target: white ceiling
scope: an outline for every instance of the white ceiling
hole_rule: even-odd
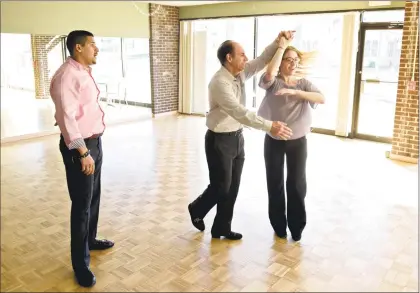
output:
[[[148,1],[148,2],[165,5],[176,6],[192,6],[210,4],[226,3],[231,2],[240,2],[238,1]]]

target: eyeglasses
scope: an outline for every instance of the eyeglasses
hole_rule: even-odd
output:
[[[300,59],[298,58],[294,58],[296,59],[289,57],[285,58],[282,59],[285,60],[289,63],[295,62],[293,63],[298,64],[300,63]]]

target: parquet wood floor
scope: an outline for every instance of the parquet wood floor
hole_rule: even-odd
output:
[[[92,269],[97,277],[97,284],[90,290],[104,292],[143,291],[190,292],[211,291],[215,292],[256,291],[284,292],[327,291],[397,291],[418,292],[418,177],[417,166],[398,163],[386,159],[384,153],[389,147],[368,142],[345,140],[334,137],[313,134],[309,135],[308,182],[307,208],[308,212],[308,224],[300,243],[278,239],[273,234],[268,218],[263,151],[263,134],[249,129],[245,133],[246,159],[241,187],[234,213],[233,229],[244,234],[243,241],[212,240],[209,229],[202,233],[196,231],[190,222],[186,205],[208,185],[208,174],[204,151],[204,117],[179,116],[158,119],[108,128],[104,139],[103,191],[101,205],[99,235],[116,241],[115,247],[109,251],[92,252]],[[1,146],[1,291],[86,291],[75,283],[71,267],[69,243],[69,212],[70,206],[57,135],[36,140]],[[205,220],[209,228],[215,214],[213,210]]]

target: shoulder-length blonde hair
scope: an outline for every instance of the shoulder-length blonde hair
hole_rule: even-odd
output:
[[[306,77],[311,73],[312,65],[316,62],[318,54],[318,52],[317,51],[305,52],[299,50],[293,46],[288,46],[285,50],[284,55],[289,51],[295,51],[298,56],[300,60],[299,64],[295,72],[295,76],[298,77],[303,78],[301,77]],[[278,70],[278,75],[280,75],[280,70]]]

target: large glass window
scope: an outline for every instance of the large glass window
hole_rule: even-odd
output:
[[[296,30],[295,38],[292,45],[302,51],[318,51],[318,56],[310,74],[307,78],[315,84],[324,94],[326,98],[326,105],[321,105],[314,111],[313,118],[313,127],[334,130],[336,126],[339,86],[340,70],[342,46],[342,27],[343,15],[341,14],[330,13],[326,14],[296,15],[258,17],[258,24],[257,44],[258,54],[261,54],[264,49],[269,43],[273,41],[281,30]],[[259,106],[266,92],[258,87],[257,90],[257,107]],[[257,75],[258,80],[263,72]]]
[[[15,34],[1,33],[1,58],[2,62],[1,67],[1,86],[4,87],[34,91],[35,87],[33,63],[31,41],[31,36],[28,34]]]
[[[126,90],[126,97],[128,101],[140,102],[141,103],[151,104],[151,94],[150,71],[149,44],[149,39],[143,39],[125,38],[123,41],[122,54],[123,52],[124,76],[124,86]]]
[[[96,64],[92,73],[101,91],[101,96],[113,99],[120,99],[124,100],[124,92],[121,87],[123,80],[122,54],[121,43],[121,38],[105,37],[95,37],[95,41],[99,51]]]
[[[140,38],[128,38],[104,37],[95,37],[95,41],[99,51],[97,59],[97,63],[93,68],[92,74],[100,90],[100,97],[106,99],[110,102],[126,103],[133,102],[150,105],[151,101],[150,67],[149,44],[149,40]],[[66,49],[67,56],[69,56],[68,50]]]
[[[240,43],[243,47],[245,52],[249,59],[253,59],[254,51],[254,18],[250,17],[251,18],[235,18],[211,20],[194,21],[193,26],[193,34],[205,40],[205,48],[202,49],[205,51],[205,67],[201,72],[197,70],[193,71],[195,79],[199,76],[205,80],[205,85],[202,87],[207,87],[213,74],[221,67],[219,60],[217,58],[217,48],[226,40],[232,40]],[[254,94],[252,78],[245,83],[247,99],[247,107],[252,107],[252,101]],[[208,98],[200,99],[201,103],[193,103],[197,106],[192,110],[195,112],[204,112],[208,110]],[[194,55],[198,55],[202,54],[196,45],[194,48]],[[203,89],[202,93],[206,96],[207,92]]]

